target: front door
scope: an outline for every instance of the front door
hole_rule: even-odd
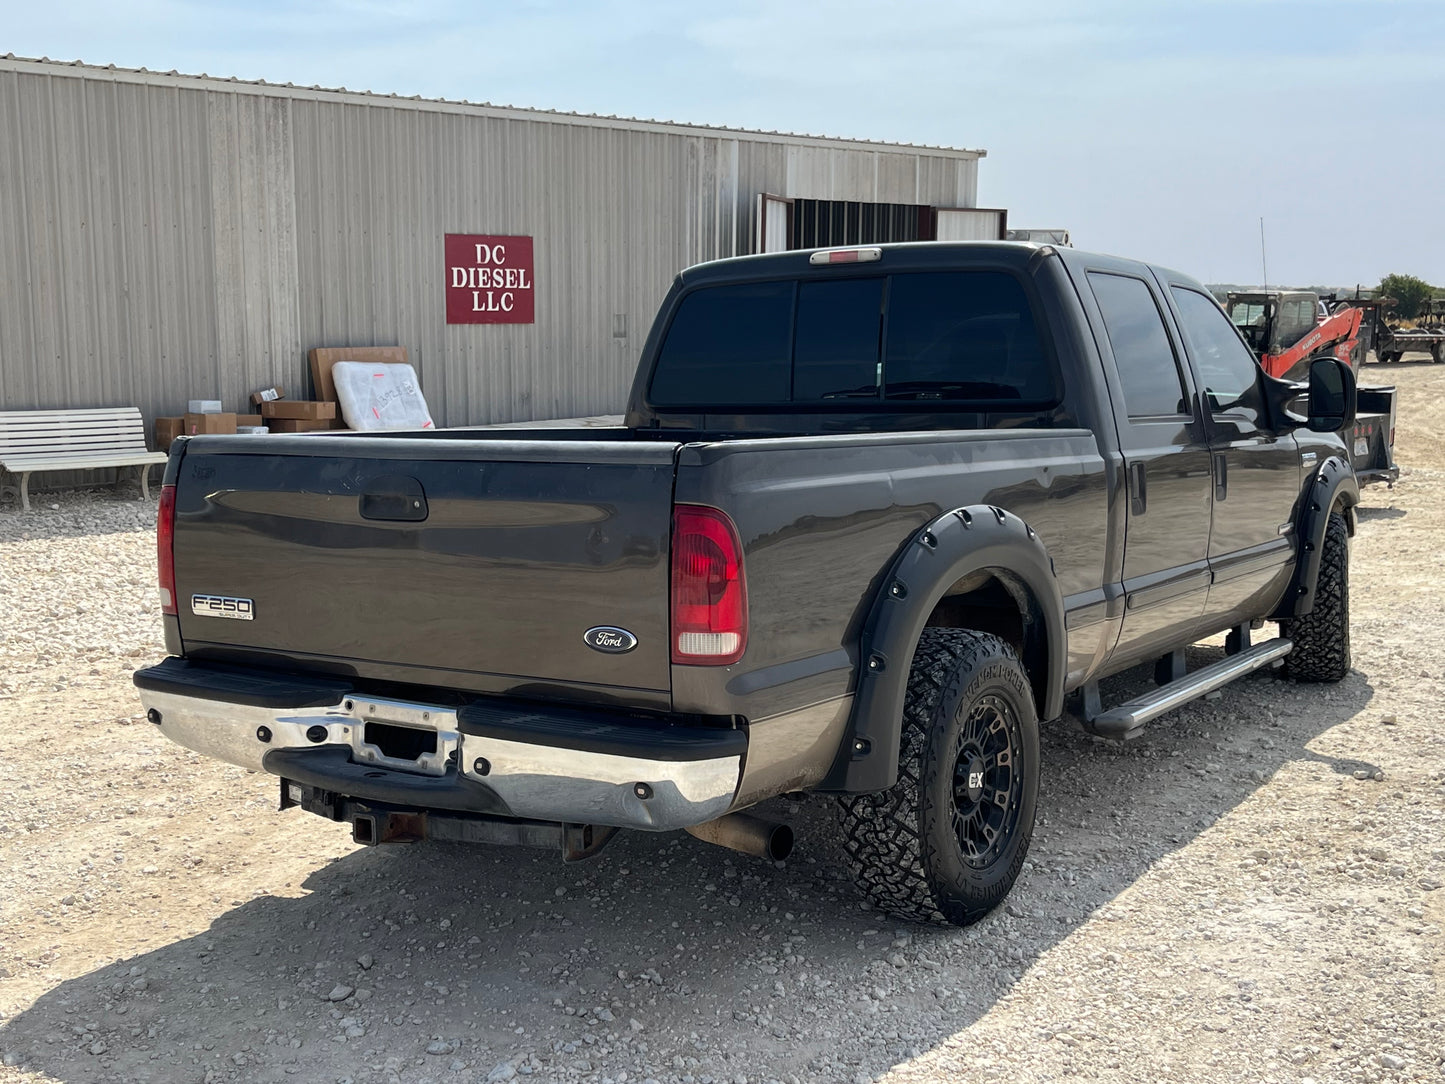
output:
[[[1123,566],[1124,615],[1113,658],[1123,664],[1157,657],[1179,643],[1189,641],[1202,616],[1210,580],[1208,560],[1212,488],[1210,458],[1196,396],[1191,392],[1179,352],[1162,314],[1164,303],[1155,283],[1122,268],[1090,269],[1086,277],[1108,338],[1099,345],[1112,355],[1115,373],[1109,380],[1126,472],[1128,505]]]
[[[1208,552],[1212,583],[1207,603],[1206,633],[1226,628],[1273,609],[1293,570],[1296,541],[1293,532],[1301,484],[1299,452],[1293,435],[1277,435],[1268,428],[1259,366],[1214,300],[1191,286],[1171,283],[1170,294],[1208,414],[1214,509]]]

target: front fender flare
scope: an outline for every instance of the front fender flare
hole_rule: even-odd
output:
[[[945,513],[920,530],[906,545],[884,577],[860,638],[859,673],[849,727],[830,773],[818,789],[854,793],[877,791],[891,786],[897,779],[902,715],[914,650],[930,614],[952,585],[970,573],[986,569],[999,570],[1027,592],[1045,638],[1047,669],[1042,681],[1040,719],[1051,719],[1062,713],[1067,644],[1062,597],[1051,559],[1039,535],[1018,516],[991,505],[975,505]]]
[[[1329,515],[1338,506],[1350,513],[1359,500],[1359,486],[1351,465],[1339,456],[1327,457],[1301,493],[1295,526],[1298,548],[1295,572],[1285,596],[1271,615],[1274,620],[1308,615],[1313,609]]]

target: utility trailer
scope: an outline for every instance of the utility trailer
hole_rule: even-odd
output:
[[[1388,310],[1396,304],[1393,298],[1337,298],[1327,295],[1322,298],[1333,315],[1355,310],[1360,313],[1359,340],[1362,358],[1367,350],[1374,350],[1378,362],[1399,362],[1407,352],[1428,353],[1434,362],[1445,361],[1445,299],[1430,299],[1412,329],[1391,324]]]
[[[1375,349],[1379,362],[1399,362],[1407,352],[1429,353],[1434,363],[1445,361],[1445,299],[1436,298],[1425,303],[1425,308],[1413,328],[1392,327],[1383,316],[1383,309],[1378,307],[1374,310],[1378,328],[1375,337]]]

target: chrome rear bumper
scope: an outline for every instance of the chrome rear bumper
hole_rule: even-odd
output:
[[[200,687],[195,667],[186,669],[184,684],[166,683],[165,664],[136,675],[147,717],[172,741],[206,756],[353,797],[414,807],[457,810],[551,822],[603,825],[661,831],[697,825],[725,814],[731,805],[740,779],[746,742],[742,731],[664,726],[569,711],[543,712],[491,704],[476,710],[349,695],[323,706],[281,707],[213,697]],[[424,751],[414,757],[389,756],[368,732],[368,723],[423,732]]]

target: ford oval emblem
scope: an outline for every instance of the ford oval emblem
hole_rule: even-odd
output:
[[[584,634],[584,642],[593,649],[603,653],[620,654],[629,652],[637,646],[638,640],[630,631],[621,628],[609,626],[599,626],[588,629]]]

